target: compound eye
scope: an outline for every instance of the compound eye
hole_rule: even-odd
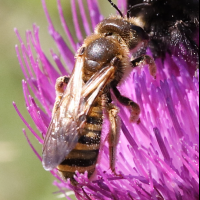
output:
[[[141,40],[149,40],[149,38],[146,32],[140,27],[139,26],[131,25],[130,30],[133,34],[135,36],[139,38],[141,38]]]

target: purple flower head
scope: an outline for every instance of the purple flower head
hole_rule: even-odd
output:
[[[113,174],[109,167],[109,152],[108,143],[106,139],[109,123],[107,119],[104,120],[101,142],[100,154],[94,176],[89,181],[86,171],[84,174],[76,173],[75,179],[78,183],[78,186],[72,186],[69,181],[63,181],[57,174],[57,169],[51,171],[52,175],[56,177],[54,184],[58,187],[59,191],[65,195],[66,199],[70,200],[71,198],[67,196],[69,190],[73,190],[78,199],[88,200],[89,199],[94,200],[98,199],[103,200],[130,200],[136,199],[147,200],[151,199],[156,200],[162,199],[171,200],[179,199],[188,200],[194,200],[199,198],[199,100],[199,82],[198,73],[187,60],[185,55],[180,54],[178,49],[172,56],[167,54],[164,61],[156,59],[157,71],[157,78],[153,79],[148,70],[148,65],[141,68],[132,70],[132,72],[123,82],[119,87],[120,92],[125,96],[133,100],[139,104],[141,109],[140,120],[139,124],[131,123],[129,119],[130,112],[114,98],[114,102],[120,109],[121,127],[119,143],[117,147],[116,164],[116,171],[118,175]],[[16,45],[16,50],[20,65],[26,79],[22,81],[23,91],[27,109],[39,132],[34,131],[23,117],[14,102],[14,106],[20,117],[31,132],[40,143],[43,144],[43,139],[47,131],[51,118],[51,114],[56,97],[54,88],[57,77],[71,74],[75,62],[74,55],[84,38],[80,28],[80,23],[82,23],[87,35],[91,34],[90,24],[87,19],[85,10],[82,4],[82,0],[79,1],[79,10],[83,21],[79,23],[77,15],[78,9],[75,5],[75,0],[71,1],[74,24],[76,35],[79,42],[75,41],[68,28],[63,16],[61,1],[57,0],[60,17],[66,36],[70,43],[70,48],[66,43],[62,36],[55,30],[44,1],[42,2],[49,25],[49,32],[58,48],[57,54],[51,49],[51,54],[57,68],[55,69],[44,53],[40,44],[39,37],[39,28],[33,24],[33,31],[26,31],[26,43],[23,42],[17,30],[15,30],[20,42],[21,50]],[[100,13],[97,0],[87,0],[90,17],[92,30],[104,18]],[[125,0],[118,0],[118,6],[120,10],[125,11],[126,5]],[[34,148],[28,138],[24,129],[24,132],[29,144],[39,159],[41,160],[41,156]],[[40,106],[36,103],[35,98],[39,101]],[[151,51],[147,52],[151,55]],[[34,96],[30,96],[33,92]]]

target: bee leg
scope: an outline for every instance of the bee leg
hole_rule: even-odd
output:
[[[70,78],[67,76],[61,76],[63,77],[59,77],[56,81],[55,87],[56,93],[56,101],[55,101],[53,110],[52,114],[54,114],[57,110],[61,99],[66,87],[68,83]]]
[[[61,76],[63,77],[59,77],[56,81],[55,88],[57,97],[58,96],[62,96],[64,92],[65,88],[66,87],[68,83],[70,78],[67,76]]]
[[[144,56],[141,56],[131,61],[132,65],[134,68],[138,66],[147,64],[149,67],[150,74],[155,78],[156,78],[156,74],[157,70],[155,62],[153,58],[147,55],[142,55]]]
[[[116,86],[112,86],[112,89],[114,94],[120,103],[128,107],[129,107],[131,113],[130,120],[131,122],[135,122],[139,123],[140,122],[139,117],[140,112],[140,108],[138,104],[126,97],[122,96]]]
[[[119,109],[115,106],[113,104],[109,103],[107,108],[108,108],[109,119],[110,123],[110,129],[108,137],[109,148],[110,166],[111,169],[113,173],[117,175],[115,171],[115,166],[116,148],[119,141],[120,131],[120,117],[118,115]]]

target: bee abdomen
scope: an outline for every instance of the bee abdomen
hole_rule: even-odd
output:
[[[89,177],[94,173],[97,160],[99,152],[102,126],[103,119],[102,118],[102,110],[100,106],[98,107],[91,107],[90,112],[86,119],[86,122],[84,127],[81,131],[81,135],[75,147],[68,155],[65,159],[58,167],[59,172],[60,172],[65,179],[70,178],[72,184],[76,185],[76,182],[74,178],[75,172],[76,170],[80,173],[85,173],[83,172],[88,171],[88,177]]]
[[[80,146],[87,145],[88,147],[85,148],[90,148],[89,146],[97,146],[100,144],[100,140],[102,127],[103,120],[102,115],[102,110],[100,106],[93,106],[94,107],[91,107],[89,115],[86,118],[86,122],[84,127],[81,133],[81,137],[80,137],[77,145]],[[96,101],[96,104],[98,105],[98,101]],[[85,150],[87,149],[82,149]]]
[[[87,151],[79,150],[72,150],[68,156],[66,158],[60,165],[66,166],[64,165],[70,166],[87,167],[92,165],[96,163],[96,159],[98,155],[98,150],[85,150]]]
[[[88,171],[88,177],[90,177],[93,173],[95,170],[95,166],[97,161],[98,153],[99,155],[99,150],[77,150],[75,149],[70,152],[70,153],[66,158],[58,167],[58,169],[61,174],[63,178],[67,179],[69,178],[72,184],[76,185],[77,184],[74,178],[75,172],[78,171],[79,173],[83,173],[86,171]]]

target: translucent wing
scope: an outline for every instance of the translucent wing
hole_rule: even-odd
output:
[[[111,66],[109,65],[93,75],[89,81],[83,86],[81,95],[81,99],[80,104],[81,102],[80,111],[80,115],[84,115],[83,114],[87,115],[93,102],[98,95],[101,90],[112,80],[115,72],[115,70],[114,66]]]
[[[55,168],[64,160],[66,156],[75,146],[78,140],[77,121],[78,112],[79,108],[82,89],[83,84],[82,77],[82,70],[84,62],[84,58],[78,55],[76,62],[73,72],[66,89],[61,100],[59,107],[55,113],[51,122],[48,129],[44,142],[42,159],[43,167],[47,170],[51,170]]]
[[[84,120],[80,121],[80,116],[86,116],[88,113],[92,104],[99,93],[108,83],[110,79],[114,74],[114,67],[109,66],[98,72],[85,84],[83,84],[82,77],[82,70],[84,61],[82,57],[78,57],[75,67],[65,92],[60,103],[60,105],[53,118],[50,124],[47,134],[45,138],[43,150],[43,167],[47,170],[51,170],[57,167],[65,158],[75,146],[78,141],[79,135],[79,128],[84,124]]]

